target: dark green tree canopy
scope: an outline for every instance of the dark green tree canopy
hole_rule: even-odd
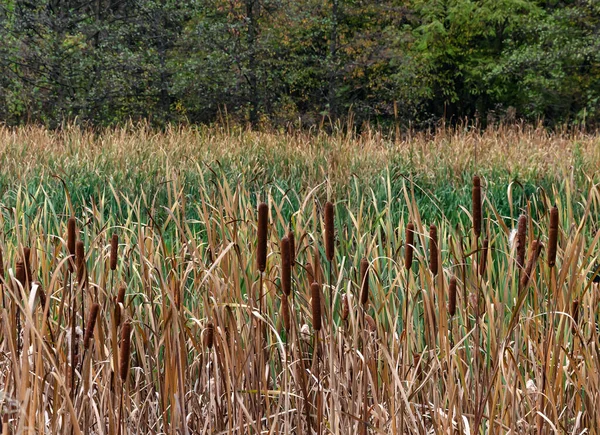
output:
[[[283,0],[0,0],[0,120],[9,124],[37,122],[56,127],[67,120],[104,126],[142,118],[158,125],[174,121],[205,123],[227,116],[241,122],[308,126],[351,115],[354,122],[388,124],[400,122],[423,128],[444,117],[447,121],[476,117],[485,123],[518,118],[553,125],[567,123],[597,126],[600,119],[600,2],[593,0],[560,1],[510,0],[342,0],[290,2]]]

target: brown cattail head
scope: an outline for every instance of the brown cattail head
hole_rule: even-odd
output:
[[[3,256],[3,252],[1,246],[0,248],[0,279],[3,283],[5,275]]]
[[[551,209],[550,214],[549,239],[548,244],[548,264],[550,267],[554,267],[556,262],[558,235],[559,215],[558,208],[555,206]]]
[[[257,266],[258,270],[262,273],[266,270],[267,248],[267,241],[268,219],[268,208],[267,203],[261,202],[258,207],[258,219],[257,262]]]
[[[342,294],[341,305],[341,317],[343,321],[346,321],[349,315],[349,303],[348,298],[346,294]]]
[[[335,240],[334,223],[334,205],[330,202],[325,203],[325,211],[324,215],[325,225],[325,237],[326,257],[329,262],[333,261],[334,255],[334,244]]]
[[[531,253],[525,269],[520,279],[520,288],[522,289],[526,288],[529,283],[531,277],[535,270],[536,263],[540,253],[544,245],[536,239],[532,244]]]
[[[281,273],[281,284],[283,293],[287,296],[289,296],[291,291],[291,277],[290,242],[289,238],[285,237],[281,240],[281,260],[282,264]]]
[[[321,286],[316,282],[311,283],[311,303],[312,311],[313,329],[316,331],[320,331],[321,327]]]
[[[90,311],[88,319],[84,337],[84,349],[89,349],[90,340],[93,335],[94,329],[99,311],[100,307],[99,303],[95,303],[90,307]]]
[[[26,274],[25,265],[24,261],[20,258],[19,258],[16,263],[15,270],[15,277],[24,289],[26,286]]]
[[[114,271],[115,270],[116,270],[117,265],[118,247],[119,239],[118,234],[114,233],[112,236],[111,242],[110,261],[110,269]]]
[[[450,277],[449,290],[449,296],[448,309],[450,317],[454,317],[454,316],[456,312],[456,307],[457,285],[457,280],[455,276]]]
[[[487,237],[483,241],[482,249],[479,266],[479,273],[482,277],[484,275],[486,270],[487,264],[488,251],[489,245],[489,241]]]
[[[360,264],[361,288],[360,299],[362,305],[366,305],[368,301],[369,291],[369,262],[366,258],[362,258]]]
[[[25,267],[26,279],[27,282],[29,287],[30,287],[32,281],[31,260],[31,249],[28,247],[24,247],[23,250],[23,259]]]
[[[366,330],[371,333],[376,333],[377,331],[377,327],[376,322],[373,318],[373,317],[366,313],[365,318],[365,325],[364,325]]]
[[[516,243],[517,263],[518,267],[523,268],[525,265],[526,248],[527,226],[527,215],[521,215],[518,220],[518,225],[516,237]]]
[[[73,272],[73,263],[75,260],[75,255],[77,235],[76,232],[76,221],[74,217],[68,218],[67,229],[67,245],[69,254],[71,257],[71,261],[68,262],[69,271]]]
[[[295,237],[293,231],[289,231],[287,235],[288,240],[289,238],[290,252],[290,263],[292,268],[294,267],[296,259],[295,242]]]
[[[80,282],[84,279],[85,275],[85,250],[83,241],[78,240],[76,243],[76,252],[75,257],[76,261],[77,277]]]
[[[131,323],[128,321],[123,324],[121,334],[121,338],[119,354],[120,359],[119,372],[121,381],[124,382],[126,381],[128,374],[129,367],[130,349],[130,345]]]
[[[206,327],[204,338],[204,344],[207,349],[211,349],[213,347],[214,341],[214,326],[213,322],[208,322],[207,326]]]
[[[577,330],[579,314],[579,302],[577,299],[572,302],[571,315],[573,319],[572,328],[572,334],[576,334]]]
[[[117,326],[120,324],[121,314],[121,305],[125,306],[125,301],[126,287],[125,285],[121,285],[118,291],[118,293],[115,303],[116,301],[115,312],[115,322]]]
[[[282,315],[284,327],[285,331],[289,333],[291,325],[290,316],[289,305],[288,296],[284,293],[282,294],[281,307]]]
[[[414,230],[415,228],[413,223],[409,222],[406,227],[406,231],[405,238],[406,239],[405,246],[405,267],[408,271],[411,269],[413,260],[414,242]]]
[[[429,235],[430,239],[429,249],[430,253],[430,260],[429,267],[430,265],[430,270],[434,276],[438,274],[438,237],[437,228],[434,224],[430,226],[430,231]]]
[[[472,200],[472,208],[473,230],[476,237],[479,237],[481,233],[482,221],[482,214],[481,191],[480,178],[477,174],[473,177]]]
[[[38,286],[37,291],[41,308],[43,311],[45,308],[46,302],[47,300],[46,295],[40,283],[37,283]]]

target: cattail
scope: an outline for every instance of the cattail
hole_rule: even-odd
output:
[[[325,213],[324,217],[325,221],[325,238],[326,256],[328,261],[333,261],[334,255],[334,242],[335,238],[334,227],[334,205],[330,202],[325,203]]]
[[[437,228],[435,225],[431,225],[430,228],[430,234],[429,232],[430,242],[429,248],[430,254],[430,270],[434,276],[438,274],[438,237]]]
[[[37,283],[38,287],[37,292],[39,299],[40,305],[43,311],[44,307],[45,309],[46,301],[46,295],[43,289],[39,283]]]
[[[321,286],[316,282],[311,283],[311,301],[312,311],[313,329],[316,331],[320,331],[321,327]]]
[[[281,307],[284,326],[285,331],[289,333],[291,325],[289,307],[288,297],[284,292],[282,295]]]
[[[572,328],[572,334],[576,334],[577,330],[579,313],[579,302],[576,298],[572,303],[571,315],[573,319]]]
[[[457,285],[457,280],[455,276],[450,277],[449,290],[449,296],[448,309],[450,317],[454,317],[454,316],[456,312],[456,307]]]
[[[472,210],[473,228],[475,236],[479,237],[481,233],[482,219],[481,189],[480,182],[480,177],[476,175],[473,178],[472,201]]]
[[[123,305],[124,307],[125,300],[126,288],[123,284],[119,289],[116,301],[115,312],[115,322],[117,326],[120,324],[121,314],[121,310],[120,306]]]
[[[518,225],[516,239],[517,263],[518,267],[522,268],[525,266],[526,246],[527,220],[527,216],[521,215],[518,220]]]
[[[204,344],[207,349],[211,349],[213,347],[214,341],[214,325],[212,322],[208,322],[205,332],[204,339]]]
[[[128,373],[130,353],[130,345],[131,323],[128,321],[123,325],[122,330],[119,354],[120,358],[120,364],[119,369],[120,377],[122,382],[126,381]]]
[[[76,241],[76,252],[75,256],[76,262],[77,278],[79,282],[83,281],[85,274],[85,250],[83,241]]]
[[[368,301],[369,289],[369,262],[366,258],[362,258],[360,264],[361,288],[361,304],[366,305]]]
[[[68,221],[67,228],[68,229],[67,234],[67,245],[69,254],[71,259],[68,263],[68,268],[71,273],[73,270],[73,262],[75,258],[76,242],[77,238],[76,229],[76,222],[75,218],[71,217]]]
[[[119,239],[118,234],[114,233],[112,236],[111,242],[110,261],[110,269],[114,271],[115,269],[116,271],[117,263],[118,247]]]
[[[284,237],[281,241],[281,259],[282,263],[281,274],[281,284],[283,293],[287,296],[289,296],[291,291],[291,267],[290,242],[288,238]]]
[[[25,268],[26,280],[28,286],[29,288],[32,280],[31,263],[31,249],[28,247],[24,247],[23,250],[23,259]]]
[[[550,214],[549,239],[548,244],[548,264],[550,267],[554,267],[556,262],[557,245],[558,237],[558,231],[559,217],[558,208],[555,206],[551,209]]]
[[[258,207],[258,230],[257,253],[257,267],[262,274],[266,269],[267,247],[267,238],[268,216],[268,208],[267,203],[261,202]]]
[[[344,294],[343,296],[342,294],[341,305],[341,316],[342,320],[346,321],[349,315],[349,303],[348,298],[346,294]]]
[[[0,249],[0,281],[4,281],[5,274],[3,256],[3,252],[1,246]]]
[[[376,333],[377,331],[377,327],[376,322],[373,318],[373,317],[366,313],[365,318],[365,327],[368,331],[372,333]]]
[[[295,256],[296,256],[295,245],[295,237],[293,231],[289,231],[287,235],[288,240],[289,238],[289,242],[290,250],[289,248],[290,258],[290,263],[292,268],[294,267],[296,259]]]
[[[15,277],[24,289],[26,285],[26,274],[25,265],[22,259],[19,258],[16,263],[15,272]]]
[[[482,251],[481,256],[481,260],[479,264],[479,274],[483,276],[485,274],[487,263],[488,250],[489,246],[489,241],[486,237],[483,241]]]
[[[93,333],[96,322],[97,317],[100,307],[99,303],[94,303],[90,308],[89,318],[88,319],[84,337],[84,349],[89,349],[90,340],[93,335]]]
[[[406,231],[405,256],[405,267],[407,270],[411,270],[413,260],[414,242],[414,230],[415,228],[413,223],[409,222],[406,227]]]
[[[543,247],[542,243],[536,240],[532,244],[532,248],[529,260],[528,259],[527,265],[521,277],[520,282],[520,288],[522,289],[526,288],[529,283],[530,278],[534,271],[537,260],[541,251]]]

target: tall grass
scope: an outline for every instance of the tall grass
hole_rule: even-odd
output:
[[[227,174],[200,170],[194,201],[188,194],[190,181],[178,171],[163,169],[170,176],[162,199],[120,190],[111,183],[97,198],[61,201],[42,184],[32,190],[13,184],[13,205],[0,210],[1,247],[4,269],[0,315],[0,411],[4,425],[16,433],[319,433],[506,433],[597,432],[600,391],[597,263],[600,192],[593,180],[559,184],[556,190],[539,191],[526,202],[516,201],[511,188],[504,188],[503,200],[511,204],[512,213],[499,213],[491,188],[494,179],[481,175],[478,195],[471,192],[470,178],[464,180],[467,192],[453,220],[443,213],[423,215],[417,198],[420,185],[407,180],[392,187],[394,174],[384,172],[381,191],[332,189],[332,180],[289,190],[278,183],[264,184],[258,196],[245,172],[232,182]],[[111,204],[119,204],[120,213],[113,213]]]

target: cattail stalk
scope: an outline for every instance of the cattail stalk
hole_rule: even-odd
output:
[[[296,260],[296,253],[295,248],[296,250],[295,243],[295,237],[293,231],[290,230],[287,235],[287,237],[289,240],[289,244],[290,248],[289,253],[290,251],[290,259],[291,267],[293,268],[295,264]]]
[[[282,297],[281,304],[281,313],[282,315],[284,328],[286,332],[288,335],[291,328],[291,325],[289,305],[288,297],[284,292],[281,297]]]
[[[438,236],[437,227],[433,223],[430,227],[430,231],[429,235],[430,239],[429,249],[430,255],[430,261],[429,265],[431,273],[435,276],[438,274]]]
[[[368,303],[369,289],[369,262],[366,258],[362,258],[360,262],[361,289],[360,297],[361,303],[364,307]]]
[[[577,332],[577,330],[579,315],[579,300],[575,299],[572,303],[571,311],[572,321],[572,332],[574,336]]]
[[[117,297],[115,303],[115,324],[117,328],[120,324],[121,316],[121,306],[124,306],[125,302],[126,287],[125,285],[121,285],[119,289]]]
[[[473,230],[476,237],[478,239],[481,233],[482,221],[482,210],[481,191],[480,178],[477,174],[473,177],[472,200],[472,208]]]
[[[479,273],[482,277],[485,273],[487,265],[487,261],[489,246],[489,241],[487,237],[483,241],[482,249],[481,258],[479,265]]]
[[[518,220],[518,225],[516,237],[516,243],[517,263],[518,267],[522,269],[525,265],[526,248],[527,226],[527,215],[521,215]]]

